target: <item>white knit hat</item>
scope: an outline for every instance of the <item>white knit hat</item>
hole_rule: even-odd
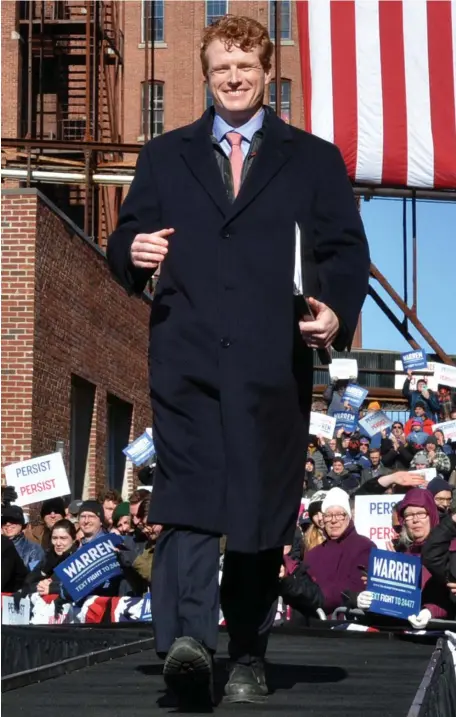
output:
[[[325,513],[329,508],[338,507],[342,508],[350,517],[351,512],[348,494],[342,489],[338,487],[333,487],[335,488],[330,489],[325,498],[322,504],[322,513]]]

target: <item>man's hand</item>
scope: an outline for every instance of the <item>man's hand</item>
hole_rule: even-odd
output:
[[[410,380],[412,379],[413,375],[413,371],[410,369],[407,370],[407,375]]]
[[[447,586],[452,594],[455,596],[456,596],[456,583],[452,582],[453,583],[447,583]]]
[[[134,266],[139,268],[152,269],[156,269],[165,258],[168,251],[168,242],[167,237],[173,234],[175,230],[172,228],[168,228],[149,234],[137,234],[131,246],[131,259]]]
[[[378,480],[378,484],[386,488],[394,484],[404,487],[421,487],[427,485],[427,481],[423,476],[405,471],[398,471],[398,472],[380,477]]]
[[[314,314],[315,320],[309,315],[305,315],[299,323],[299,327],[303,338],[307,345],[311,348],[330,348],[331,345],[339,330],[339,320],[334,312],[325,304],[311,297],[307,300]]]

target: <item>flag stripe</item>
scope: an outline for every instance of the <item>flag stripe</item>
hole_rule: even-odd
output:
[[[443,187],[451,176],[456,188],[456,127],[454,85],[454,70],[453,63],[451,3],[447,2],[428,2],[427,6],[428,26],[428,51],[431,118],[434,147],[434,187]],[[448,71],[441,70],[448,67]]]
[[[312,84],[311,121],[312,131],[319,136],[329,141],[334,142],[334,131],[332,105],[331,101],[333,85],[331,50],[330,0],[309,0],[309,41]]]
[[[403,0],[405,76],[406,82],[407,120],[408,166],[407,184],[412,187],[421,186],[433,187],[434,175],[434,157],[430,110],[429,74],[428,61],[427,0]]]
[[[312,81],[310,61],[310,45],[309,22],[309,6],[307,2],[298,2],[296,6],[300,47],[300,52],[301,72],[303,91],[304,115],[304,127],[306,131],[312,132],[311,112],[312,94]]]
[[[331,29],[334,125],[334,141],[341,150],[343,155],[349,176],[355,179],[358,147],[357,89],[355,6],[354,2],[331,3]]]
[[[355,0],[356,28],[357,99],[358,146],[356,172],[356,181],[371,181],[378,183],[382,181],[383,147],[383,115],[382,92],[382,75],[379,24],[379,0]]]
[[[379,15],[382,74],[383,118],[383,157],[382,180],[386,185],[407,185],[407,114],[405,80],[402,2],[380,2]]]

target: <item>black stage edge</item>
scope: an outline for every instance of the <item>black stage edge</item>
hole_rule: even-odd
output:
[[[272,633],[268,655],[268,678],[272,691],[265,705],[225,705],[221,700],[227,676],[227,635],[221,632],[216,667],[217,715],[255,716],[310,717],[454,717],[456,713],[454,667],[445,640],[439,640],[438,644],[381,633],[327,632],[320,630],[283,630],[279,628]],[[152,648],[111,659],[122,646],[112,646],[80,656],[63,666],[49,665],[44,669],[41,682],[11,689],[3,694],[2,703],[5,717],[43,712],[49,717],[80,717],[81,707],[97,717],[123,717],[127,714],[143,717],[164,716],[175,712],[175,705],[165,700],[162,678],[162,664]],[[150,633],[128,643],[124,649],[138,650],[152,645]],[[84,639],[84,628],[76,625],[73,629],[73,637]],[[89,630],[102,633],[105,640],[111,639],[106,628],[94,627]],[[126,629],[114,630],[108,630],[119,635]],[[130,636],[136,635],[134,630],[127,630]],[[75,666],[76,671],[67,672]]]

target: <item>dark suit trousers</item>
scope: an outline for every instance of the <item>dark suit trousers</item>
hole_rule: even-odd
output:
[[[166,528],[158,538],[154,554],[151,593],[151,603],[157,653],[162,655],[168,651],[176,637],[190,636],[202,642],[212,651],[216,651],[219,619],[219,537],[181,528]],[[256,657],[263,657],[266,651],[268,635],[275,618],[279,572],[282,559],[282,548],[248,554],[225,551],[223,578],[220,592],[221,604],[230,637],[229,650],[231,659],[246,663]]]

